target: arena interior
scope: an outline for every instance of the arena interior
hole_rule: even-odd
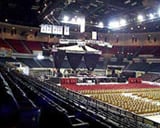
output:
[[[0,3],[0,128],[160,128],[160,0],[25,0],[1,0]]]

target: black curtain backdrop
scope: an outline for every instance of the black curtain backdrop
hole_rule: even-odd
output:
[[[99,55],[97,54],[90,54],[86,53],[84,56],[85,63],[87,68],[89,71],[93,71],[95,69],[96,65],[97,64],[99,59]]]
[[[53,55],[55,66],[57,69],[60,69],[64,60],[65,55],[65,51],[61,50],[56,51],[58,52],[53,53]]]
[[[68,61],[72,69],[74,70],[80,65],[83,54],[71,53],[67,53],[67,55]]]

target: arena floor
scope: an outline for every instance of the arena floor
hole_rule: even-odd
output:
[[[159,115],[156,115],[144,116],[146,118],[158,123],[160,123],[160,112]]]

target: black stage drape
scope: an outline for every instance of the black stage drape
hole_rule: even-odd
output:
[[[67,55],[68,61],[72,69],[74,70],[80,65],[83,54],[73,53],[67,53]]]
[[[65,55],[65,51],[61,50],[56,51],[58,52],[53,53],[53,55],[55,66],[57,69],[60,69],[64,60]]]
[[[85,55],[84,53],[84,58],[86,66],[88,70],[93,71],[95,69],[96,65],[97,64],[99,59],[99,55],[97,54],[92,54],[86,53]]]

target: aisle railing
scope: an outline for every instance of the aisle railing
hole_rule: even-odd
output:
[[[151,120],[147,119],[143,117],[122,109],[118,107],[111,105],[95,99],[79,94],[81,93],[70,91],[72,90],[65,89],[65,88],[54,85],[53,85],[46,83],[45,82],[45,86],[50,89],[58,95],[59,95],[70,102],[74,103],[77,107],[81,107],[80,108],[90,112],[97,115],[105,122],[113,123],[119,127],[128,127],[132,128],[133,127],[138,128],[142,127],[143,128],[160,128],[160,124]]]

